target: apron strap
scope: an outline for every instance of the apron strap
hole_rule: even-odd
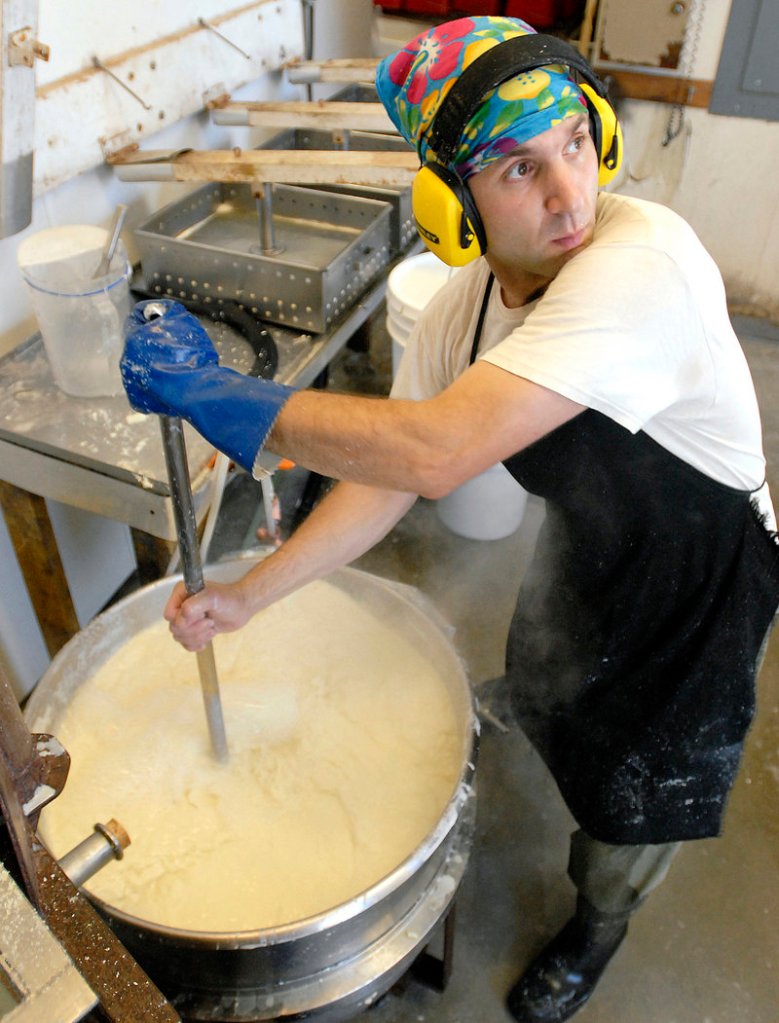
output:
[[[481,305],[473,339],[469,362],[469,366],[474,364],[477,355],[482,333],[488,305],[489,299],[494,281],[494,274],[490,272],[482,299]]]

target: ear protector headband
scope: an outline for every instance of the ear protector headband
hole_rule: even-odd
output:
[[[462,266],[486,252],[486,234],[470,190],[451,165],[463,132],[488,92],[521,73],[550,65],[565,65],[582,80],[578,83],[587,104],[593,140],[599,160],[598,186],[604,186],[615,176],[621,164],[622,150],[621,132],[616,115],[607,98],[605,88],[578,51],[564,41],[551,36],[534,33],[511,38],[493,47],[466,68],[445,97],[431,125],[428,146],[436,158],[426,163],[416,175],[412,189],[412,208],[419,233],[428,248],[449,266]]]

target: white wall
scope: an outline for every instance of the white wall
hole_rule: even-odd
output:
[[[699,108],[685,109],[682,135],[665,148],[663,144],[671,108],[667,105],[627,100],[620,113],[625,133],[626,164],[614,188],[618,191],[662,202],[676,210],[692,224],[722,270],[730,303],[734,310],[779,321],[779,200],[779,123],[713,115]],[[693,79],[714,80],[730,9],[730,0],[705,0],[697,56],[691,72]]]

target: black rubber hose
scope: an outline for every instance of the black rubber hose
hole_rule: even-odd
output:
[[[191,299],[178,297],[174,299],[195,315],[208,318],[214,322],[220,322],[234,329],[244,337],[251,347],[255,355],[255,360],[249,375],[270,379],[274,377],[278,367],[278,350],[274,339],[268,327],[236,302],[231,300],[220,301],[219,304],[198,302]],[[132,290],[137,299],[156,299],[169,297],[134,288]]]

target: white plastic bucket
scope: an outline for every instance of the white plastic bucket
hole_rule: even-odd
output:
[[[514,533],[522,522],[528,493],[520,486],[500,462],[465,483],[437,502],[436,510],[439,518],[453,532],[468,539],[483,540],[502,539]]]
[[[434,294],[445,284],[456,270],[447,266],[431,252],[426,252],[404,259],[393,269],[388,277],[386,297],[386,324],[393,343],[393,378],[396,372],[408,338],[414,328],[421,313]]]
[[[387,296],[388,310],[392,310],[404,316],[413,323],[436,292],[457,272],[457,268],[450,268],[431,252],[425,252],[403,260],[393,269],[388,277]]]
[[[396,374],[405,349],[408,336],[408,332],[406,332],[388,317],[386,321],[387,330],[391,340],[392,346],[391,352],[393,379]]]
[[[74,225],[41,231],[29,237],[18,247],[17,260],[23,278],[28,286],[32,304],[55,381],[62,391],[76,397],[114,396],[123,393],[119,364],[122,351],[124,321],[130,310],[129,280],[132,272],[123,245],[119,241],[107,274],[94,278],[108,236],[104,229],[83,225]]]
[[[387,309],[387,322],[392,324],[397,332],[408,338],[416,323],[416,318],[412,318],[406,315],[401,311],[388,304]]]

